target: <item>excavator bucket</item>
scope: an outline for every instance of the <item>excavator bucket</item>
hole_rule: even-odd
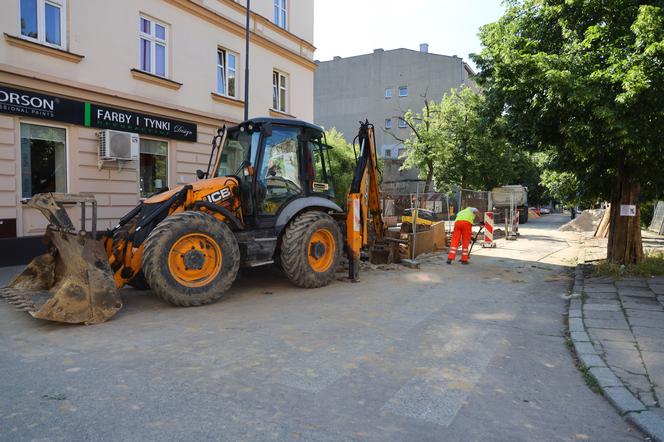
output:
[[[96,239],[96,201],[89,195],[51,194],[40,194],[34,196],[27,205],[41,211],[49,220],[46,236],[49,252],[33,259],[23,271],[1,293],[8,301],[20,310],[24,310],[36,318],[68,323],[97,324],[110,319],[122,306],[105,250],[101,242]],[[64,208],[64,204],[81,203],[81,231],[76,231]],[[92,204],[92,232],[85,232],[85,204]]]

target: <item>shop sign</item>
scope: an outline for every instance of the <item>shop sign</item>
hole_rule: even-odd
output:
[[[0,113],[3,113],[75,124],[82,125],[84,121],[83,120],[84,103],[54,96],[0,86]]]
[[[132,112],[120,109],[92,104],[85,102],[85,117],[84,122],[85,126],[129,132],[156,136],[193,142],[197,142],[197,126],[194,124],[151,115]]]
[[[62,122],[96,128],[122,131],[193,142],[197,142],[197,126],[191,123],[94,104],[87,102],[77,101],[54,96],[0,86],[0,113],[16,115]]]

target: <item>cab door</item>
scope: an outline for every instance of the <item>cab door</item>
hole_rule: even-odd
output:
[[[257,210],[259,218],[270,219],[275,216],[283,206],[292,200],[304,195],[304,189],[301,170],[300,156],[301,146],[299,139],[300,129],[295,127],[281,126],[272,126],[271,133],[263,138],[263,148],[259,166],[256,170],[256,182]]]

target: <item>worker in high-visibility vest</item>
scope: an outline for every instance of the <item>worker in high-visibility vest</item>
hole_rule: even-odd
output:
[[[459,243],[462,242],[462,249],[461,264],[468,264],[469,256],[469,246],[472,235],[472,227],[480,213],[478,209],[473,207],[467,207],[457,213],[455,220],[454,228],[450,248],[448,255],[447,264],[451,264],[455,260]]]

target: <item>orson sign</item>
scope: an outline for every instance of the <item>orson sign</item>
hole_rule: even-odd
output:
[[[0,113],[4,113],[63,122],[82,125],[84,121],[83,117],[84,103],[54,96],[0,86]]]
[[[86,126],[130,132],[195,142],[197,139],[197,126],[194,124],[146,114],[132,112],[120,109],[92,104],[85,102],[85,124]]]
[[[197,126],[191,123],[99,105],[87,102],[72,100],[44,94],[10,88],[0,85],[0,113],[11,114],[74,124],[103,129],[109,129],[195,142],[197,141]]]

